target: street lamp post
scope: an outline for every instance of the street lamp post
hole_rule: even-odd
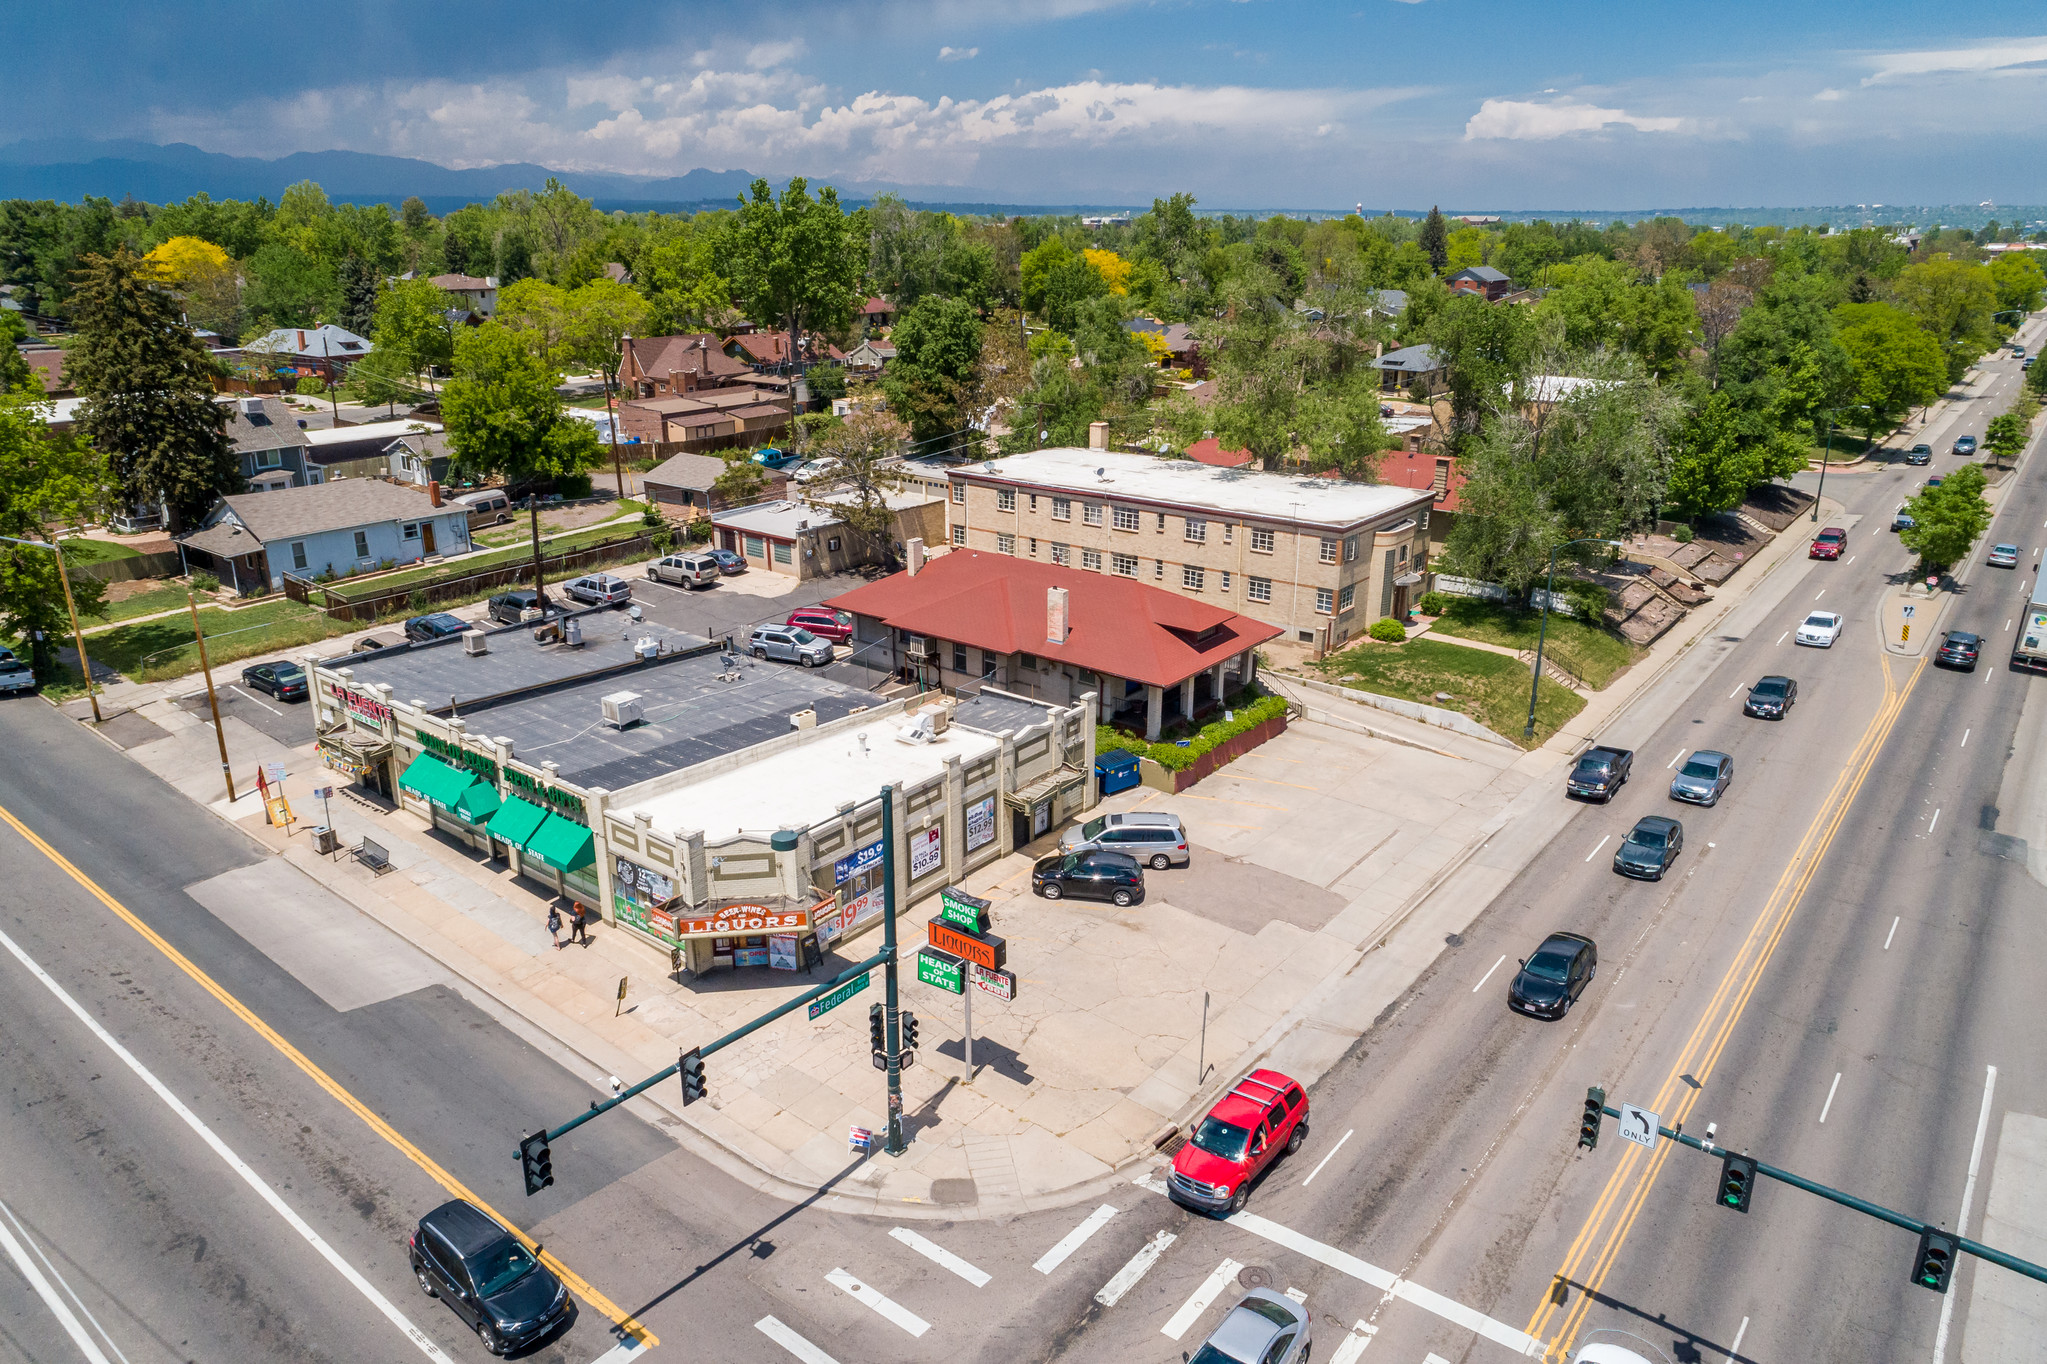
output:
[[[1819,506],[1824,494],[1824,483],[1828,465],[1830,461],[1832,422],[1833,413],[1830,411],[1828,415],[1827,431],[1820,478],[1811,516],[1812,523],[1817,524]]]
[[[49,541],[34,541],[0,536],[0,541],[51,551],[55,556],[76,646],[80,657],[81,667],[95,723],[103,722],[92,677],[89,663],[60,544],[54,538]]]
[[[1531,686],[1531,696],[1527,723],[1523,735],[1532,739],[1535,731],[1536,711],[1546,638],[1546,627],[1554,586],[1554,572],[1557,555],[1563,549],[1581,543],[1599,543],[1620,549],[1622,543],[1597,537],[1586,537],[1567,542],[1552,549],[1549,560],[1548,573]]]

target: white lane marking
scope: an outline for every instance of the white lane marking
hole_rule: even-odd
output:
[[[2013,619],[2008,619],[2006,626],[2004,628],[2005,631],[2009,631],[2012,627],[2013,623]]]
[[[930,1329],[929,1323],[839,1267],[825,1276],[830,1283],[914,1337],[920,1337]]]
[[[977,1287],[986,1286],[991,1276],[957,1255],[914,1232],[897,1226],[890,1233],[891,1237]]]
[[[615,1345],[595,1360],[592,1364],[622,1364],[637,1357],[644,1352],[647,1348],[639,1338],[630,1336]]]
[[[246,1183],[369,1302],[408,1337],[419,1350],[433,1360],[447,1360],[449,1356],[337,1252],[244,1161],[9,936],[0,931],[0,944],[139,1078]]]
[[[1501,956],[1485,974],[1478,983],[1474,985],[1472,992],[1476,993],[1489,980],[1491,976],[1507,958],[1506,953]]]
[[[1986,1079],[1961,1207],[1957,1220],[1956,1233],[1957,1237],[1966,1235],[1975,1184],[1977,1179],[1987,1126],[1991,1115],[1997,1071],[1995,1065],[1986,1067]],[[1953,1307],[1954,1291],[1944,1295],[1936,1337],[1933,1364],[1943,1364]]]
[[[804,1364],[839,1364],[835,1359],[770,1314],[756,1323],[755,1328]]]
[[[1604,846],[1606,842],[1610,841],[1611,836],[1610,834],[1603,837],[1593,850],[1587,854],[1584,861],[1589,863],[1592,859]]]
[[[1299,1304],[1305,1305],[1306,1292],[1290,1286],[1284,1290],[1284,1295]]]
[[[229,684],[229,689],[239,695],[275,715],[282,716],[282,712],[262,702],[236,684]]]
[[[1887,935],[1883,950],[1888,951],[1894,937],[1897,928],[1901,920],[1901,916],[1896,916],[1893,923]]]
[[[1354,1133],[1354,1128],[1347,1131],[1315,1167],[1313,1171],[1302,1182],[1304,1187],[1316,1177]]]
[[[1727,1353],[1729,1364],[1735,1364],[1740,1346],[1750,1320],[1746,1315],[1742,1321],[1736,1333],[1732,1344]]]
[[[1075,1251],[1106,1224],[1118,1211],[1114,1206],[1104,1204],[1099,1207],[1043,1255],[1033,1266],[1038,1273],[1049,1275]]]
[[[20,1220],[4,1202],[0,1202],[0,1214],[4,1214],[21,1238],[35,1253],[42,1266],[69,1298],[107,1347],[122,1364],[128,1364],[127,1359],[104,1326],[97,1319]]]
[[[1141,1247],[1095,1296],[1097,1302],[1106,1307],[1113,1307],[1146,1274],[1164,1252],[1177,1239],[1173,1233],[1161,1230]]]
[[[1936,826],[1941,812],[1940,808],[1937,808],[1930,822],[1928,832],[1930,836]]]
[[[1242,1264],[1226,1257],[1169,1319],[1161,1329],[1161,1333],[1176,1341],[1180,1340],[1242,1268]]]
[[[1773,643],[1780,646],[1784,639],[1788,637],[1791,632],[1788,630],[1781,634],[1778,640]]]
[[[1961,742],[1960,747],[1965,747],[1972,730],[1965,728],[1965,732]]]
[[[1671,761],[1666,766],[1666,770],[1674,768],[1678,762],[1684,758],[1689,750],[1681,749]]]
[[[1450,1362],[1431,1352],[1424,1359],[1423,1364],[1450,1364]]]
[[[21,1244],[5,1226],[0,1226],[0,1243],[22,1274],[90,1364],[112,1364],[72,1311],[70,1306],[57,1292]]]
[[[1828,1095],[1819,1118],[1819,1123],[1823,1125],[1829,1113],[1836,1094],[1841,1077],[1841,1073],[1837,1072],[1830,1087]]]
[[[1987,686],[1995,675],[1994,671],[1986,671],[1984,678],[1984,682]]]
[[[1373,1338],[1377,1328],[1360,1320],[1353,1329],[1353,1334],[1348,1335],[1339,1345],[1331,1358],[1331,1364],[1356,1364]]]
[[[1741,694],[1748,684],[1741,684],[1736,687],[1734,691],[1730,693],[1729,699],[1733,699]]]
[[[1823,596],[1826,589],[1822,588],[1816,595],[1814,600],[1816,601]]]
[[[1854,562],[1856,556],[1852,555],[1850,558],[1843,567],[1850,565]]]

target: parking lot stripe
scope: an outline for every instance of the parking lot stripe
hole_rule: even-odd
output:
[[[930,1329],[929,1323],[840,1268],[836,1268],[826,1276],[828,1281],[887,1320],[903,1329],[914,1337],[920,1337]]]
[[[1161,1333],[1176,1341],[1182,1339],[1186,1332],[1201,1316],[1243,1267],[1238,1261],[1226,1257],[1194,1291],[1161,1329]]]
[[[229,689],[239,695],[273,714],[282,717],[282,712],[262,702],[235,684],[229,684]]]
[[[890,1234],[893,1238],[977,1287],[985,1286],[990,1280],[991,1276],[965,1260],[924,1237],[905,1228],[895,1227]]]
[[[1106,1307],[1114,1306],[1133,1287],[1137,1284],[1177,1238],[1173,1233],[1161,1230],[1134,1254],[1131,1258],[1095,1295],[1096,1302]]]
[[[839,1364],[832,1357],[770,1314],[755,1323],[757,1329],[804,1364]]]
[[[1118,1210],[1114,1207],[1106,1204],[1099,1207],[1043,1255],[1033,1266],[1038,1273],[1049,1275],[1114,1216]]]

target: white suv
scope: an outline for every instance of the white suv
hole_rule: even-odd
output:
[[[706,553],[670,554],[647,567],[648,579],[690,588],[698,588],[714,584],[719,580],[721,573],[719,562],[713,555]]]
[[[1126,853],[1142,864],[1162,870],[1170,866],[1185,866],[1191,862],[1191,851],[1179,816],[1167,813],[1133,812],[1099,816],[1063,833],[1059,844],[1063,853],[1097,849]]]

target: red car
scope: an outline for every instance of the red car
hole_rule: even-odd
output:
[[[1170,1198],[1186,1207],[1213,1214],[1235,1213],[1245,1207],[1253,1179],[1283,1152],[1290,1155],[1299,1149],[1308,1132],[1308,1103],[1302,1088],[1288,1077],[1271,1070],[1257,1069],[1241,1080],[1216,1104],[1177,1153],[1167,1183]]]
[[[797,607],[787,617],[785,624],[792,627],[801,627],[813,634],[837,643],[849,642],[853,635],[853,619],[850,614],[821,606]]]
[[[1836,527],[1828,527],[1823,529],[1810,545],[1809,558],[1816,559],[1839,559],[1847,537],[1846,530]]]

